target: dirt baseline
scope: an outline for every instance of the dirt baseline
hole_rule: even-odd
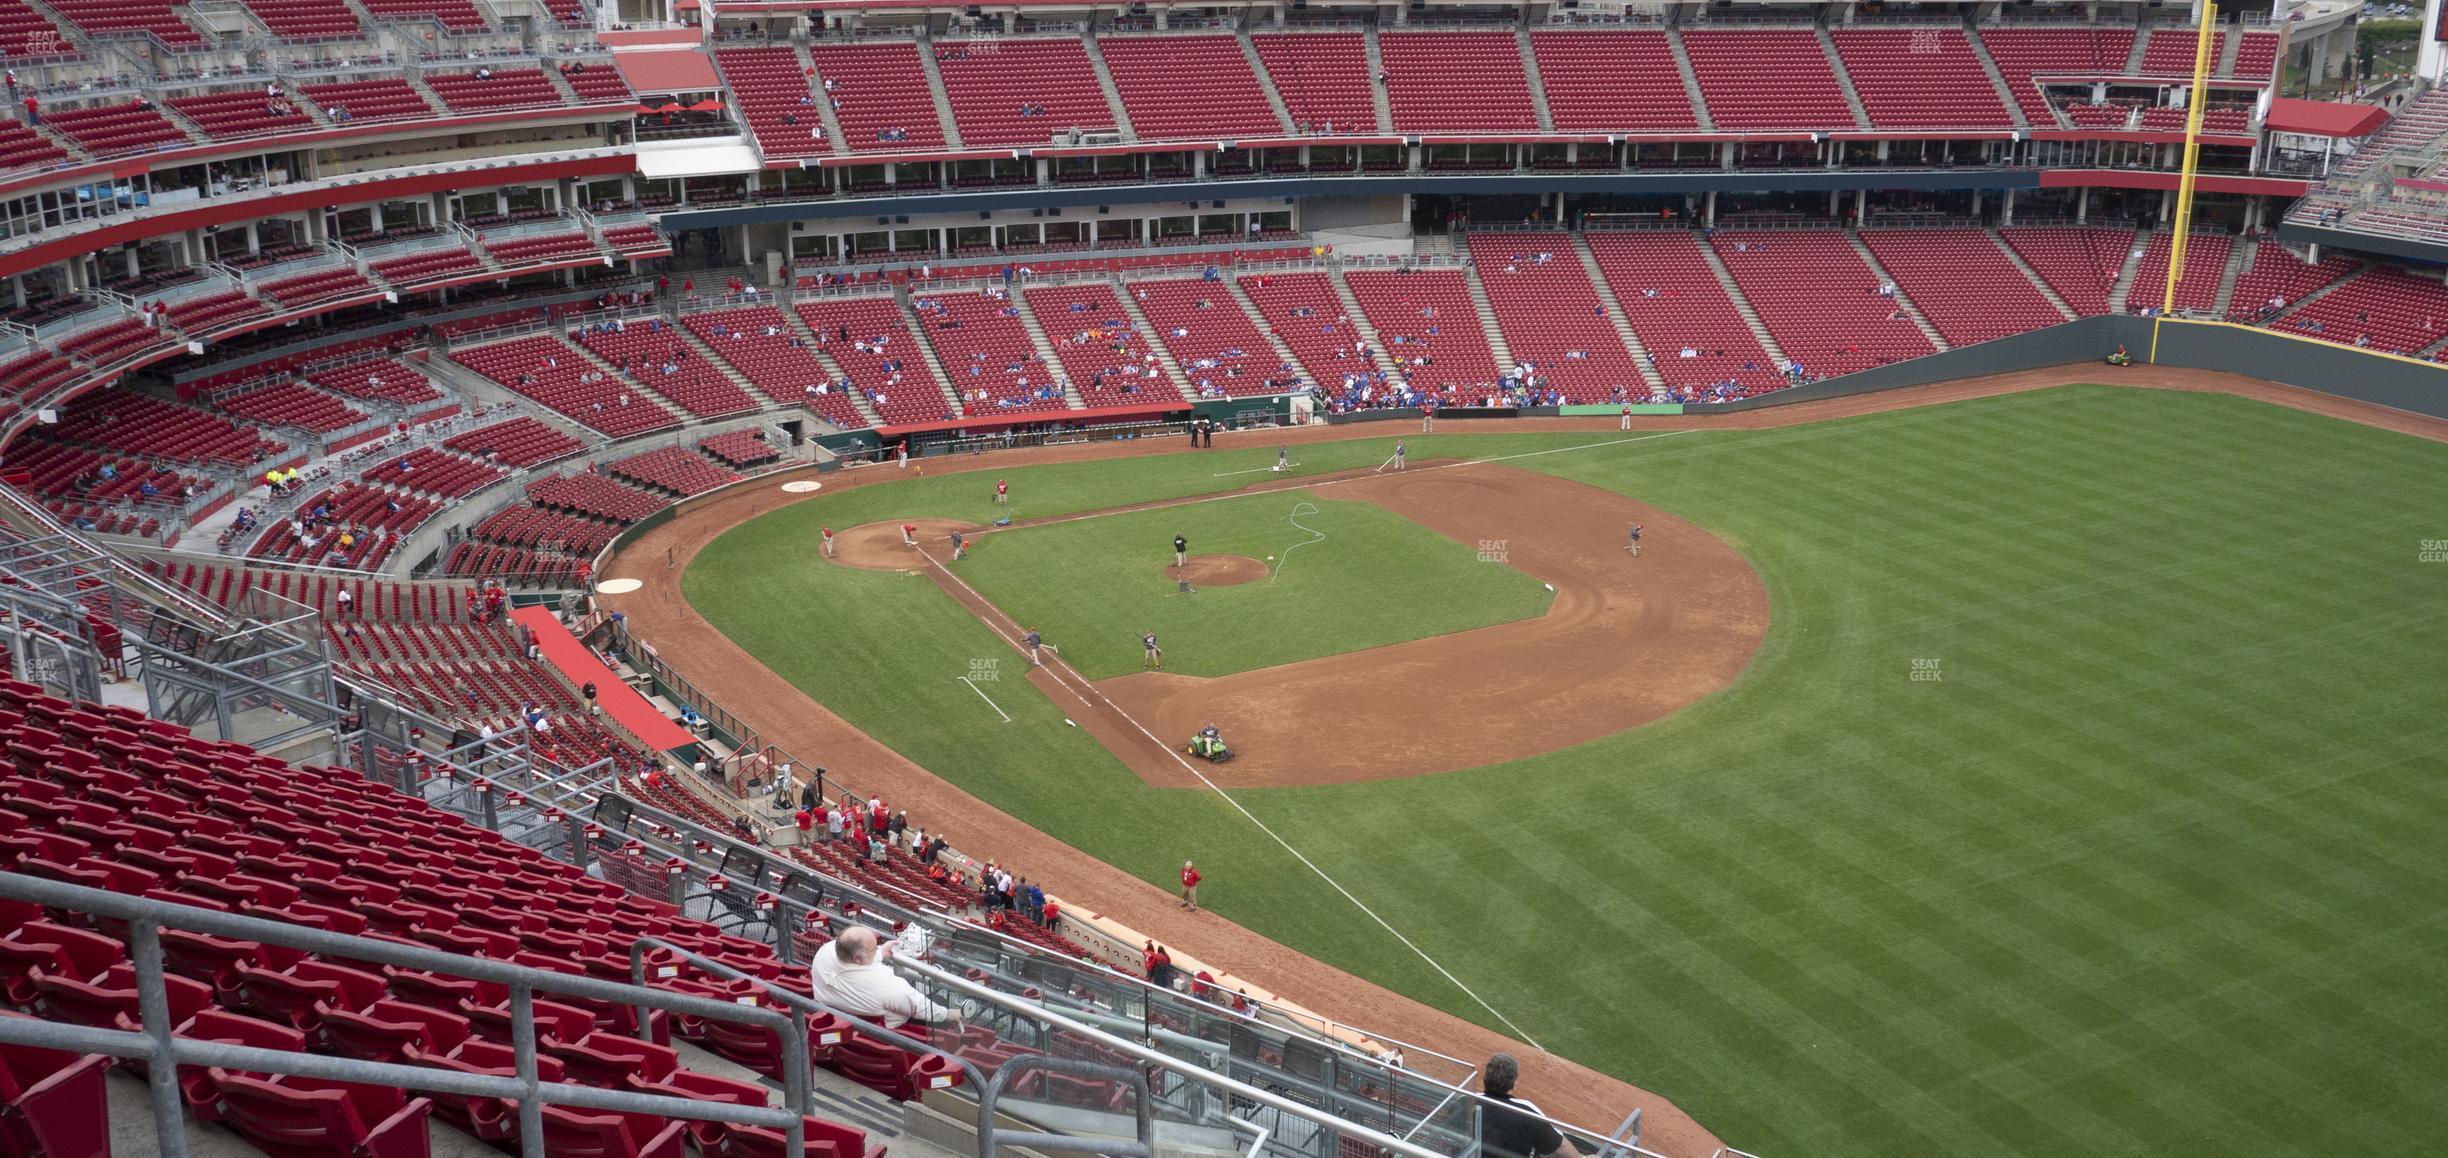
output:
[[[1239,758],[1203,772],[1221,786],[1277,786],[1387,779],[1478,767],[1557,750],[1664,717],[1727,685],[1739,674],[1766,634],[1770,610],[1760,578],[1732,548],[1694,525],[1624,496],[1540,473],[1486,463],[1455,465],[1346,480],[1318,489],[1333,498],[1374,502],[1553,586],[1556,598],[1541,617],[1215,678],[1146,673],[1099,681],[1095,687],[1143,727],[1169,743],[1211,723],[1220,726]],[[1153,784],[1179,785],[1183,771],[1168,751],[1153,762],[1143,736],[1140,743],[1107,743]],[[1632,523],[1644,526],[1644,553],[1637,559],[1625,548]]]

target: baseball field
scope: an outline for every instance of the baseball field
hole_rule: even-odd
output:
[[[1404,476],[1377,473],[1392,437],[1297,444],[1293,477],[1273,475],[1274,443],[924,476],[826,490],[725,530],[687,562],[681,590],[710,626],[850,725],[1025,824],[1151,883],[1197,859],[1218,916],[1387,987],[1666,1095],[1732,1145],[1764,1155],[2420,1154],[2448,1119],[2448,1017],[2439,962],[2448,950],[2448,651],[2448,445],[2232,396],[2076,385],[1775,429],[1410,436]],[[1171,752],[1211,712],[1243,759],[1194,769]],[[1197,554],[1250,560],[1183,588],[1171,568],[1175,533]],[[1032,673],[1013,641],[1022,625],[1040,629],[1059,673]],[[1161,637],[1167,674],[1141,674],[1140,633]],[[820,526],[843,532],[844,559],[818,557]],[[956,526],[970,557],[948,563]]]

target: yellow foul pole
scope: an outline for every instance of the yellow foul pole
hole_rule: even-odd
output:
[[[2183,274],[2194,196],[2212,48],[2216,38],[2217,7],[2211,0],[2205,0],[2196,30],[2196,53],[2177,197],[2163,302],[2153,327],[2149,360],[2155,364],[2161,324],[2166,315],[2175,308],[2176,288]]]

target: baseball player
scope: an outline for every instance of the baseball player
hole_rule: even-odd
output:
[[[1161,670],[1161,649],[1156,635],[1151,632],[1143,632],[1142,642],[1143,646],[1143,670]]]
[[[1177,534],[1173,542],[1176,558],[1176,568],[1186,566],[1186,552],[1187,542],[1184,536]]]
[[[828,558],[835,557],[835,535],[830,526],[821,528],[821,546],[823,555]]]
[[[1038,630],[1032,626],[1025,629],[1023,640],[1023,646],[1029,657],[1033,666],[1042,666],[1042,636]]]
[[[912,548],[918,547],[915,536],[916,528],[914,523],[905,522],[901,528],[905,545]]]
[[[1403,440],[1398,439],[1392,462],[1393,467],[1398,471],[1404,470],[1405,466],[1407,450],[1407,443]]]
[[[1008,481],[999,478],[995,485],[995,503],[999,505],[1008,505]]]
[[[1624,431],[1630,431],[1632,427],[1631,419],[1632,415],[1631,405],[1627,404],[1622,407],[1620,419],[1620,429]]]
[[[1278,462],[1271,470],[1278,473],[1289,471],[1290,467],[1288,459],[1288,444],[1279,444]]]
[[[1641,552],[1642,526],[1637,523],[1633,523],[1630,528],[1629,539],[1627,550],[1634,557],[1638,557]]]
[[[1431,398],[1423,401],[1422,409],[1423,425],[1423,434],[1432,434],[1434,430],[1436,403],[1435,399]]]
[[[965,557],[965,539],[962,532],[955,530],[950,533],[950,538],[953,548],[951,559],[957,562]]]

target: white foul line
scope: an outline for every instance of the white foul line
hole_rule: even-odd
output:
[[[970,677],[955,677],[959,681],[968,686],[990,705],[1006,723],[1012,722],[1010,717],[1001,710],[975,683]]]

